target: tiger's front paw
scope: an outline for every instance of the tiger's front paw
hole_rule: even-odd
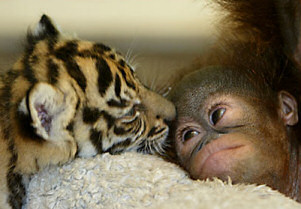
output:
[[[51,148],[51,157],[49,156],[51,159],[52,157],[51,164],[56,165],[56,164],[61,165],[65,163],[74,159],[78,149],[77,143],[75,142],[74,138],[70,136],[71,137],[65,138],[59,138],[55,141],[48,141],[49,145],[53,148]]]
[[[78,147],[75,141],[71,141],[73,142],[70,142],[70,146],[69,157],[70,155],[69,159],[73,159],[75,156],[77,152]]]
[[[62,150],[63,152],[62,158],[59,163],[60,164],[66,163],[67,162],[75,158],[76,152],[77,154],[77,148],[78,150],[76,142],[73,140],[68,140],[66,141],[65,142],[64,149]]]

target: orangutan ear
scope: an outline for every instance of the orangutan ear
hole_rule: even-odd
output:
[[[281,91],[278,93],[279,105],[279,109],[280,115],[285,125],[292,126],[298,123],[298,106],[295,98],[289,93],[285,91]]]

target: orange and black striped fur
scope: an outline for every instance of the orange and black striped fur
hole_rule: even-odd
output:
[[[174,118],[175,114],[175,108],[169,101],[144,87],[138,80],[131,68],[117,52],[102,44],[72,39],[67,40],[63,38],[47,16],[43,15],[35,31],[28,35],[24,54],[16,64],[7,72],[0,77],[0,193],[0,209],[21,208],[24,201],[26,178],[46,166],[51,165],[61,164],[73,158],[77,154],[81,156],[92,156],[98,153],[108,152],[114,154],[126,151],[134,151],[148,153],[159,153],[163,150],[169,129],[166,122]]]

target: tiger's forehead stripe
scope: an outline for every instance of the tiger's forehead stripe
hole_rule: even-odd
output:
[[[82,90],[84,93],[85,91],[87,86],[87,82],[86,78],[78,65],[73,59],[71,59],[66,62],[65,61],[65,65],[67,69],[68,74],[75,80]]]
[[[57,82],[57,80],[59,76],[58,66],[52,59],[48,59],[47,64],[47,76],[49,80],[50,83],[52,84],[56,84]]]
[[[124,60],[125,59],[120,59],[118,62],[119,64],[122,68],[127,67],[128,67],[130,71],[132,76],[134,76],[134,70],[128,65],[126,63]]]
[[[99,43],[95,43],[93,47],[93,51],[98,52],[96,53],[103,54],[105,52],[111,51],[111,48],[103,44]]]
[[[102,58],[98,59],[97,59],[96,63],[96,67],[98,71],[98,86],[99,92],[101,96],[104,96],[107,90],[110,86],[110,85],[113,81],[113,76],[110,68],[106,60]]]
[[[78,42],[74,40],[70,40],[72,41],[68,41],[65,43],[58,42],[55,48],[54,54],[60,59],[65,60],[69,59],[77,54],[78,50]]]
[[[55,50],[55,56],[63,61],[68,73],[77,83],[83,91],[84,93],[85,91],[87,86],[87,82],[86,78],[78,65],[74,59],[74,57],[78,52],[78,48],[77,50],[78,44],[76,41],[69,41],[63,46]]]
[[[27,52],[24,57],[23,60],[24,69],[23,71],[23,75],[29,82],[33,84],[37,82],[37,78],[35,77],[34,72],[31,66],[30,60],[30,56],[31,56],[34,50],[35,46],[30,46],[32,47],[28,47]]]
[[[134,89],[132,90],[136,90],[136,88],[135,84],[131,81],[129,79],[126,73],[123,68],[122,68],[119,66],[118,65],[118,70],[121,72],[122,76],[125,81],[125,82],[128,87]]]
[[[115,88],[114,86],[115,93],[118,98],[120,98],[121,88],[121,82],[120,77],[116,72],[115,77]]]

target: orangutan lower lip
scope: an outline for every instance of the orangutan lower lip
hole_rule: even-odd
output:
[[[237,160],[235,158],[235,153],[237,153],[247,145],[243,142],[245,141],[238,140],[224,139],[220,138],[220,139],[215,140],[206,145],[195,154],[194,158],[197,158],[198,162],[198,172],[201,172],[206,169],[206,163],[209,159],[213,160],[211,159],[215,157],[218,155],[229,154],[233,154],[233,160]],[[228,160],[230,159],[226,159],[224,160]],[[220,161],[220,156],[219,159]]]

